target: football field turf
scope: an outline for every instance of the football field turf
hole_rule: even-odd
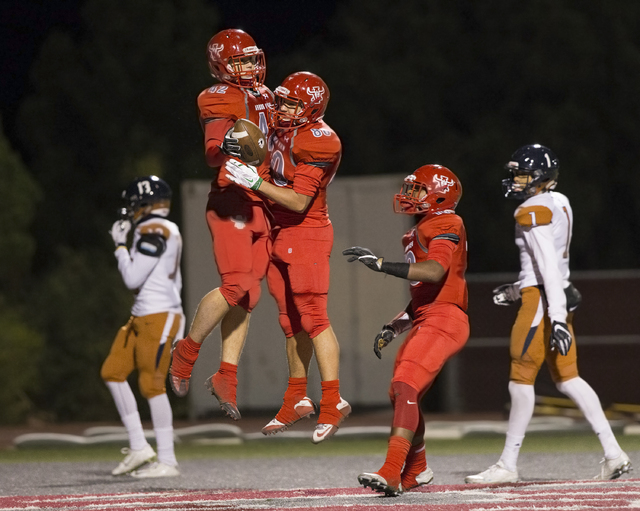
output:
[[[117,447],[87,447],[11,450],[0,451],[0,511],[25,509],[118,510],[180,510],[308,509],[366,511],[399,509],[404,510],[530,510],[637,509],[640,505],[640,483],[632,472],[615,481],[594,481],[602,454],[596,435],[581,433],[570,434],[529,434],[521,452],[519,467],[522,482],[496,486],[463,484],[465,475],[481,471],[497,461],[505,439],[500,435],[479,435],[456,440],[427,440],[428,461],[435,474],[433,484],[394,498],[381,496],[358,485],[358,473],[377,470],[384,461],[386,446],[385,438],[361,439],[336,437],[320,445],[314,445],[308,440],[268,438],[231,445],[209,445],[177,444],[177,454],[182,475],[175,478],[140,480],[128,476],[112,477],[110,473],[122,456]],[[640,462],[640,437],[619,435],[620,443],[634,462]]]
[[[260,440],[246,441],[228,446],[223,443],[206,445],[189,443],[176,443],[176,455],[179,460],[192,459],[290,457],[385,455],[387,444],[386,438],[361,439],[355,438],[336,437],[322,444],[314,445],[309,440],[299,439],[284,439],[274,436]],[[61,447],[0,450],[0,463],[25,462],[119,461],[122,457],[117,447],[105,445],[59,448]],[[522,455],[526,453],[601,452],[601,446],[594,434],[582,432],[572,433],[535,433],[527,435],[521,451]],[[475,435],[453,440],[426,440],[426,447],[428,455],[500,454],[504,444],[504,435]],[[640,451],[640,435],[619,435],[618,439],[622,448],[627,451]]]

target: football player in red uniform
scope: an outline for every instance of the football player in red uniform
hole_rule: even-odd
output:
[[[247,334],[250,313],[260,297],[260,282],[265,277],[269,259],[270,237],[270,223],[264,201],[257,193],[233,185],[219,169],[230,156],[239,156],[238,140],[229,136],[237,119],[247,119],[258,125],[267,137],[269,131],[267,114],[273,103],[273,93],[263,84],[266,70],[264,54],[249,35],[241,30],[229,29],[214,35],[208,44],[207,51],[210,73],[221,82],[205,90],[197,97],[200,119],[204,133],[205,157],[209,166],[215,169],[206,211],[206,217],[213,243],[213,253],[222,284],[202,298],[187,337],[175,343],[170,372],[170,382],[175,393],[181,397],[187,394],[192,369],[202,343],[219,322],[221,323],[222,351],[220,369],[205,382],[210,391],[215,395],[224,411],[235,420],[242,418],[236,404],[237,367]],[[266,163],[256,169],[261,176],[268,177],[269,168]]]
[[[285,334],[289,369],[289,379],[282,406],[275,418],[262,429],[264,434],[277,433],[315,412],[316,406],[306,395],[308,369],[311,357],[315,353],[322,382],[322,393],[318,423],[311,440],[318,443],[333,435],[352,408],[339,394],[339,345],[327,316],[327,298],[329,286],[329,259],[333,243],[333,228],[329,218],[326,199],[327,189],[337,170],[341,159],[341,143],[335,132],[322,120],[329,100],[329,89],[321,78],[309,72],[297,72],[287,77],[275,91],[275,106],[272,123],[275,130],[269,139],[271,180],[263,179],[255,169],[236,160],[226,161],[228,177],[244,187],[257,191],[273,202],[271,209],[275,218],[272,255],[267,278],[270,292],[278,304],[280,324]]]
[[[395,195],[394,212],[422,216],[417,225],[404,235],[403,242],[406,262],[388,262],[362,247],[352,247],[343,251],[349,262],[358,260],[373,270],[410,280],[411,303],[384,327],[374,341],[374,352],[380,359],[382,349],[398,335],[412,328],[397,353],[389,394],[394,408],[394,415],[385,464],[376,472],[359,474],[360,484],[391,496],[430,482],[434,476],[426,461],[424,440],[425,424],[419,407],[421,399],[433,383],[446,361],[462,349],[469,337],[469,326],[467,314],[467,288],[465,277],[467,262],[467,244],[465,227],[461,218],[454,212],[462,193],[461,183],[454,173],[441,165],[425,165],[406,177],[400,193]]]

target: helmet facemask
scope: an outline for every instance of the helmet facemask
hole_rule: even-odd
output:
[[[272,126],[278,129],[292,129],[305,124],[308,120],[305,114],[305,103],[300,99],[290,95],[290,91],[284,87],[280,86],[274,92],[275,96],[274,107],[272,114]]]
[[[426,201],[428,194],[428,189],[424,184],[417,182],[405,180],[400,193],[395,195],[394,200],[394,212],[406,214],[424,214],[429,211],[431,204]]]
[[[525,199],[533,196],[542,191],[554,190],[557,184],[558,169],[550,173],[550,170],[534,169],[523,169],[519,167],[517,162],[509,162],[504,168],[510,172],[510,177],[502,181],[502,185],[504,196],[508,198],[521,199]]]
[[[266,66],[263,51],[254,46],[243,49],[243,53],[231,56],[227,59],[225,69],[225,76],[226,80],[242,88],[247,88],[256,89],[263,85],[266,74]]]

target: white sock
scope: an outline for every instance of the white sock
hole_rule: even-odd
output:
[[[506,435],[505,445],[500,459],[508,470],[516,472],[519,453],[526,431],[526,429],[533,415],[535,400],[535,393],[533,385],[528,385],[520,384],[510,381],[509,384],[509,390],[511,398],[511,407],[509,416],[508,431]]]
[[[622,451],[613,433],[610,425],[603,411],[601,404],[597,395],[590,385],[580,377],[577,377],[567,381],[557,383],[558,390],[566,395],[576,404],[592,427],[602,445],[606,459],[614,459],[621,455]]]
[[[118,411],[128,434],[130,446],[131,450],[139,450],[149,445],[145,437],[134,395],[127,381],[121,382],[117,382],[107,381],[106,384],[112,395]]]
[[[177,462],[174,450],[174,438],[172,422],[172,412],[167,393],[152,397],[148,400],[157,444],[157,451],[158,461],[167,465],[176,466]]]

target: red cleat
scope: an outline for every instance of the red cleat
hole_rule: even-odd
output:
[[[275,434],[284,431],[303,418],[308,418],[317,411],[317,407],[310,398],[306,397],[306,396],[294,405],[292,413],[288,414],[289,416],[293,415],[297,418],[293,420],[285,423],[275,418],[271,421],[261,430],[264,435]],[[283,403],[283,409],[285,406]]]

